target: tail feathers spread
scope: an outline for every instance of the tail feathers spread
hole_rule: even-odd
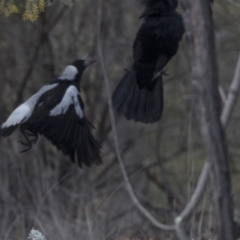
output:
[[[163,88],[162,77],[160,76],[156,83],[156,84],[153,91],[151,92],[147,91],[148,98],[147,99],[147,105],[146,109],[147,115],[147,119],[150,119],[151,122],[154,122],[160,119],[162,114],[163,108]]]
[[[14,131],[19,125],[20,124],[15,124],[17,125],[7,126],[9,127],[4,127],[0,126],[0,136],[6,137],[12,134]]]
[[[135,80],[133,77],[131,72],[129,71],[127,71],[117,88],[114,93],[113,98],[113,106],[118,109],[123,102],[126,102],[126,99],[129,94],[129,92],[131,92],[136,81]],[[123,107],[120,110],[119,108],[119,113],[124,114],[126,114],[122,111],[124,110]]]
[[[140,89],[137,83],[134,73],[129,71],[125,75],[115,91],[113,97],[113,105],[116,109],[119,114],[124,115],[128,120],[131,119],[145,123],[152,123],[157,121],[161,118],[163,107],[163,88],[161,75],[159,78],[152,92],[144,88]]]
[[[136,81],[134,84],[131,100],[129,104],[129,106],[126,114],[125,115],[127,119],[133,119],[134,117],[137,113],[138,106],[140,94],[140,90],[141,91],[139,87],[138,88]]]

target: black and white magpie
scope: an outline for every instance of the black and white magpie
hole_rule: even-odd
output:
[[[18,141],[27,148],[20,152],[24,152],[28,150],[38,141],[38,134],[42,134],[65,155],[69,155],[72,162],[77,163],[81,168],[83,164],[90,167],[93,163],[98,165],[102,163],[100,155],[100,146],[91,133],[93,126],[86,118],[84,114],[84,105],[79,92],[81,76],[86,68],[95,61],[88,61],[88,56],[75,61],[66,67],[61,76],[49,83],[43,86],[38,92],[33,95],[26,101],[14,110],[5,122],[0,126],[0,136],[6,137],[12,134],[18,126],[26,141],[26,142]]]

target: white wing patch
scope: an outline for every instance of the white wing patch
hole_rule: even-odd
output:
[[[15,109],[8,118],[5,123],[3,123],[1,127],[4,128],[12,126],[19,124],[28,120],[31,115],[34,108],[40,96],[47,91],[57,86],[59,84],[52,84],[48,85],[44,85],[38,92],[33,95],[25,102]]]
[[[51,84],[45,85],[36,93],[29,98],[25,103],[27,105],[32,109],[30,110],[33,110],[37,102],[41,95],[50,90],[53,89],[53,88],[58,86],[58,83],[54,83],[56,84]]]
[[[68,65],[65,69],[62,74],[58,79],[63,80],[74,80],[78,72],[77,68],[76,67],[72,65]]]
[[[83,112],[79,103],[78,98],[78,93],[79,95],[77,88],[74,86],[70,86],[66,91],[62,99],[62,101],[51,110],[49,115],[52,116],[54,116],[66,113],[70,105],[73,104],[75,109],[76,114],[81,118],[83,118],[84,117]]]
[[[23,104],[16,108],[11,114],[8,118],[6,122],[2,124],[2,128],[4,128],[15,125],[19,124],[25,119],[29,117],[31,113],[31,110],[29,106],[24,103]]]

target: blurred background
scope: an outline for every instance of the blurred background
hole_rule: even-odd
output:
[[[109,119],[105,86],[99,61],[85,71],[81,84],[81,94],[84,100],[86,115],[96,128],[93,133],[96,138],[103,146],[102,150],[103,166],[80,169],[41,136],[31,151],[20,154],[21,146],[16,142],[23,138],[18,130],[10,138],[0,139],[0,239],[25,240],[33,227],[39,230],[49,239],[73,240],[78,239],[117,239],[121,240],[144,239],[176,239],[174,232],[161,231],[153,227],[149,222],[134,206],[125,190],[114,149],[111,127]],[[164,77],[164,95],[165,107],[161,121],[147,125],[127,120],[121,116],[116,115],[117,125],[121,151],[126,169],[135,192],[141,203],[162,223],[172,224],[174,219],[187,203],[198,179],[205,157],[194,109],[190,75],[190,59],[188,45],[184,36],[177,54],[166,67],[169,76]],[[2,12],[0,16],[0,123],[4,122],[13,109],[34,93],[44,84],[59,76],[67,64],[90,53],[97,59],[98,0],[82,0],[66,4],[56,0],[41,13],[36,21],[24,21],[20,13],[7,16]],[[124,68],[130,67],[132,56],[132,44],[141,22],[138,18],[143,8],[139,0],[103,0],[101,32],[103,55],[109,80],[113,92],[124,73]],[[216,35],[217,55],[219,67],[220,89],[223,103],[233,76],[240,49],[240,8],[224,0],[214,2],[213,11]],[[235,221],[240,221],[240,154],[240,108],[238,104],[227,130],[227,137],[229,146]],[[209,199],[209,190],[207,190],[202,201],[189,222],[187,227],[193,239],[208,239],[212,237],[212,209]],[[25,3],[16,1],[20,11],[24,11]]]

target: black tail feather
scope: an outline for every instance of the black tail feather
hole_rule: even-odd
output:
[[[132,119],[137,122],[139,121],[145,123],[152,123],[157,121],[161,118],[163,107],[163,90],[162,77],[160,76],[157,80],[153,90],[151,92],[145,88],[140,89],[136,81],[135,75],[132,71],[128,71],[124,76],[122,80],[115,91],[113,95],[113,105],[116,109],[119,114],[124,115],[128,120]]]
[[[126,116],[127,119],[133,119],[137,112],[139,100],[140,94],[140,88],[138,87],[136,82],[135,83],[134,88],[130,103],[128,109],[128,110],[125,116]]]
[[[152,113],[152,119],[160,119],[162,114],[164,101],[163,94],[164,96],[163,90],[163,86],[162,77],[160,76],[156,83],[152,96],[152,101],[153,101],[151,113]]]
[[[146,122],[145,116],[144,112],[145,112],[146,101],[147,95],[147,89],[143,88],[144,89],[141,89],[140,93],[139,102],[138,106],[137,111],[136,119],[138,119],[138,121],[142,122]]]
[[[124,102],[126,102],[126,100],[125,100],[129,94],[129,91],[131,91],[133,86],[134,85],[136,81],[134,81],[134,77],[130,71],[127,71],[126,73],[119,84],[115,91],[113,95],[113,104],[114,108],[119,108],[120,106]],[[122,114],[124,114],[123,112]]]
[[[153,114],[151,112],[152,108],[151,110],[152,106],[151,105],[153,104],[152,100],[152,96],[153,92],[151,92],[147,91],[147,96],[145,101],[146,101],[145,109],[144,112],[146,116],[146,120],[151,119],[152,119],[151,115]]]

